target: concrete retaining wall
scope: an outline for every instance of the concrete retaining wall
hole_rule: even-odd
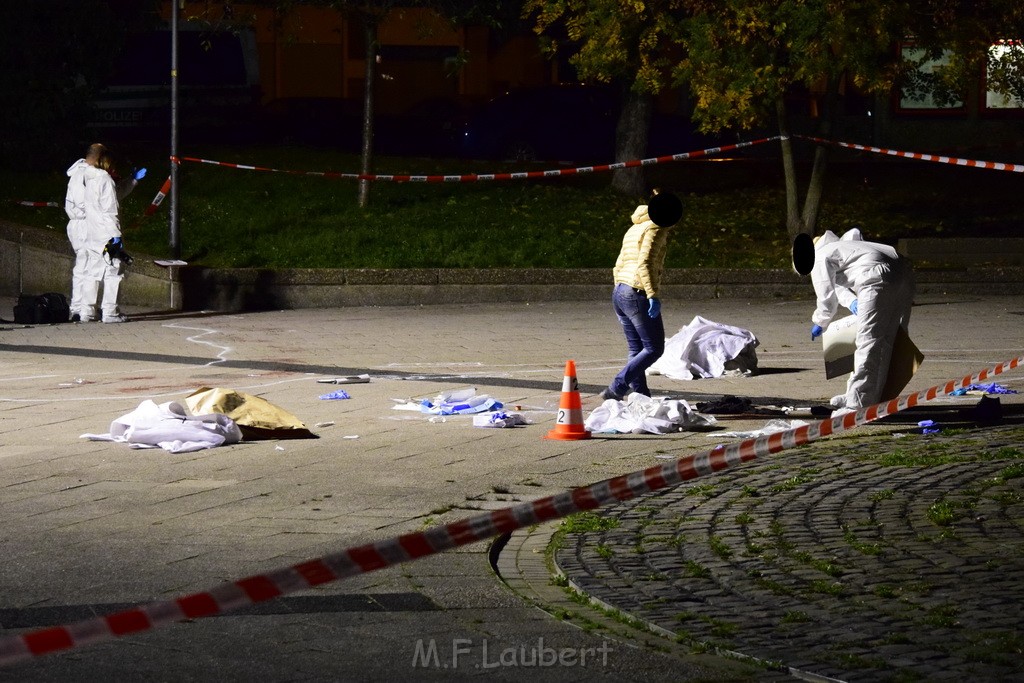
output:
[[[50,292],[64,292],[70,297],[72,271],[74,254],[64,233],[14,224],[0,220],[0,295],[12,296]],[[182,293],[178,268],[165,268],[155,265],[149,257],[138,255],[122,285],[120,297],[124,304],[155,311],[182,310]]]
[[[417,305],[484,302],[566,300],[602,300],[611,297],[610,269],[419,269],[397,270],[359,269],[215,269],[193,266],[163,268],[154,264],[152,258],[138,254],[122,287],[121,301],[127,308],[151,311],[198,310],[241,311],[360,306]],[[52,291],[69,293],[73,256],[64,234],[0,221],[0,295],[37,294]],[[748,298],[809,299],[814,297],[809,280],[786,270],[699,269],[668,269],[663,282],[663,297],[668,300],[700,300],[716,298]],[[918,293],[951,296],[1024,293],[1024,267],[1009,266],[917,271]]]

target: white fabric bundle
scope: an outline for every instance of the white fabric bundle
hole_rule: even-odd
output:
[[[151,400],[145,400],[133,411],[112,421],[109,434],[84,434],[79,437],[97,441],[110,441],[128,443],[131,448],[161,448],[172,453],[190,452],[238,442],[243,438],[239,427],[230,417],[219,413],[191,416],[179,402],[169,402],[158,405]]]
[[[672,379],[686,380],[718,377],[728,374],[751,374],[757,367],[755,348],[759,343],[755,336],[748,330],[707,320],[698,315],[677,333],[667,340],[664,353],[646,372],[650,375],[663,375]]]
[[[610,398],[592,411],[585,421],[585,429],[595,433],[647,433],[662,434],[709,427],[717,423],[716,418],[693,411],[685,400],[654,399],[638,393],[631,393],[622,402]]]

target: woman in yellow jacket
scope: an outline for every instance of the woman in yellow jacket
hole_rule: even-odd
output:
[[[613,272],[615,286],[612,297],[613,308],[622,327],[628,346],[628,362],[600,395],[602,399],[620,400],[633,391],[650,397],[645,371],[664,353],[665,336],[658,295],[670,229],[681,218],[682,208],[679,199],[675,195],[655,189],[647,205],[639,205],[630,216],[633,224],[626,233]]]

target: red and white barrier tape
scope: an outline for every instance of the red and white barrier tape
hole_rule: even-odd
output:
[[[167,195],[170,190],[171,184],[171,179],[169,176],[143,214],[143,219],[154,214]],[[42,202],[20,201],[13,202],[22,206],[35,207],[52,207],[56,208],[60,206],[57,202]],[[142,218],[138,221],[141,222]]]
[[[105,616],[0,639],[0,666],[156,628],[180,621],[219,614],[298,591],[424,557],[536,524],[621,501],[734,467],[762,456],[803,445],[929,401],[1022,365],[1024,357],[1019,357],[960,380],[861,409],[856,412],[794,429],[716,447],[712,450],[513,507],[486,513],[431,529],[357,547],[265,574],[227,583],[204,593],[197,593],[169,601],[156,602]]]
[[[814,137],[799,135],[794,135],[794,137],[815,142],[821,144],[825,144],[892,156],[970,167],[1015,172],[1024,172],[1024,164],[1019,164],[983,161],[923,153],[908,152],[835,141]]]
[[[20,200],[13,200],[14,203],[22,206],[39,208],[48,207],[58,208],[60,205],[56,202],[39,202]]]
[[[150,216],[155,212],[169,192],[171,187],[171,177],[169,176],[165,181],[152,201],[143,214],[146,216]]]
[[[638,167],[704,157],[745,148],[773,141],[781,140],[782,136],[768,138],[684,153],[601,165],[539,171],[483,174],[425,175],[366,174],[335,172],[321,172],[286,170],[274,168],[240,164],[190,157],[171,157],[174,163],[191,162],[245,170],[357,180],[405,182],[471,182],[501,180],[514,180],[584,174]]]

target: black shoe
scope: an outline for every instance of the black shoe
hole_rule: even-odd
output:
[[[70,318],[70,322],[75,323],[81,322],[81,318],[79,312],[78,314],[77,312],[72,314]]]
[[[621,401],[623,397],[619,395],[614,393],[609,387],[600,392],[599,396],[602,400],[606,400],[613,399],[617,401]]]

